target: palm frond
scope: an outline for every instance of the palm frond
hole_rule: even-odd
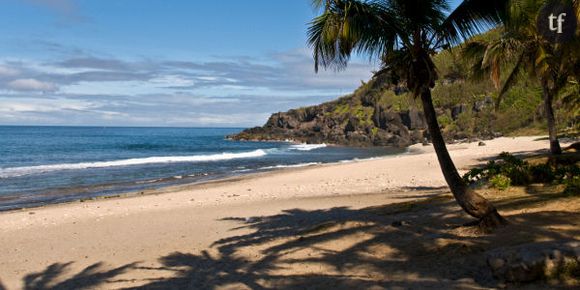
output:
[[[390,14],[399,16],[399,22],[404,24],[404,31],[409,32],[413,32],[419,29],[429,33],[435,33],[435,31],[446,18],[446,14],[445,12],[449,10],[448,0],[387,0],[385,1],[378,1],[383,8],[387,7],[393,12]]]
[[[344,69],[353,52],[378,57],[382,56],[385,51],[394,47],[397,41],[396,25],[389,25],[389,21],[394,19],[387,10],[377,4],[354,0],[330,0],[325,2],[325,11],[311,22],[308,31],[308,42],[313,50],[316,72],[320,66],[327,68]]]
[[[499,109],[499,106],[503,98],[507,91],[515,85],[518,77],[525,67],[524,62],[526,56],[525,52],[522,52],[517,59],[516,63],[508,74],[508,76],[505,81],[498,94],[497,101],[496,99],[495,110]]]
[[[485,54],[488,48],[489,42],[482,40],[473,40],[464,44],[461,49],[460,53],[464,60],[468,63],[469,67],[470,78],[473,79],[480,80],[484,78],[485,72],[486,70],[484,69],[483,62]]]
[[[442,24],[439,33],[446,42],[457,44],[472,36],[492,28],[503,21],[506,17],[506,10],[508,6],[508,0],[463,0]]]
[[[311,4],[314,9],[321,9],[329,5],[326,5],[326,2],[329,0],[311,0]]]
[[[570,112],[570,116],[575,116],[576,120],[578,120],[578,116],[580,116],[580,83],[576,80],[577,81],[568,81],[563,87],[560,91],[557,97],[560,101],[567,109],[566,111]]]

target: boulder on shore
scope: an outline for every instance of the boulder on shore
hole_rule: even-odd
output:
[[[576,241],[570,241],[566,242],[545,242],[525,244],[517,246],[495,249],[487,254],[487,262],[494,276],[501,281],[518,283],[542,280],[558,279],[561,274],[565,274],[570,271],[580,271],[580,242]]]

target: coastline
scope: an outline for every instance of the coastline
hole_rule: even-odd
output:
[[[348,159],[334,162],[313,162],[293,164],[288,165],[284,164],[259,168],[248,172],[236,170],[224,176],[193,181],[189,181],[181,176],[162,178],[169,180],[183,180],[179,183],[154,185],[149,187],[145,186],[141,189],[117,192],[93,196],[81,197],[81,196],[68,199],[62,201],[34,204],[27,206],[5,209],[0,209],[0,214],[8,212],[31,210],[41,208],[78,203],[91,202],[97,202],[101,200],[131,198],[150,195],[166,194],[186,190],[195,190],[206,185],[209,186],[241,181],[247,179],[257,178],[274,174],[319,167],[339,165],[343,164],[391,158],[398,156],[403,156],[409,154],[420,154],[421,150],[414,150],[409,147],[406,152],[376,157]],[[345,147],[344,145],[326,144],[314,144],[328,146]],[[298,145],[305,143],[290,143]],[[286,143],[286,141],[279,141]]]
[[[76,204],[91,203],[97,203],[108,200],[119,200],[171,194],[189,191],[204,191],[212,188],[239,182],[246,182],[261,178],[276,178],[276,176],[324,168],[330,168],[352,164],[363,164],[369,162],[379,162],[382,160],[395,159],[410,156],[434,153],[433,149],[430,145],[415,144],[407,147],[405,153],[363,159],[345,160],[336,162],[313,164],[300,164],[275,168],[247,173],[235,174],[226,177],[172,185],[163,185],[152,188],[146,188],[142,190],[132,191],[116,194],[76,199],[62,202],[43,204],[35,206],[11,209],[0,211],[0,215],[16,212],[31,211],[41,209],[57,207],[65,207]],[[499,141],[513,140],[518,143],[524,142],[529,144],[529,142],[546,143],[545,136],[528,136],[524,137],[502,137],[486,141],[491,143]],[[485,151],[485,146],[481,147],[478,146],[478,141],[472,142],[460,142],[447,144],[449,152],[467,149],[469,145],[472,149],[478,147]],[[424,182],[423,187],[442,188],[447,187],[441,175],[440,179],[423,180],[417,179],[410,180],[412,185],[418,182]],[[398,183],[390,183],[382,189],[389,191],[408,190],[409,186],[400,178]],[[461,156],[462,160],[457,160],[457,156],[452,156],[460,173],[462,174],[467,171],[464,161],[465,156]],[[543,146],[526,146],[521,148],[521,152],[525,153],[531,150],[542,150]],[[438,164],[435,164],[436,171],[440,174]],[[431,168],[434,162],[426,162]],[[375,192],[378,190],[374,189],[364,193]],[[502,151],[494,150],[490,150],[493,152],[500,153]],[[342,146],[340,145],[333,145],[325,144],[328,146]],[[490,152],[479,152],[486,154]],[[425,182],[430,184],[428,187]],[[518,151],[515,152],[516,156]]]
[[[109,193],[95,196],[66,198],[62,201],[34,204],[27,206],[5,209],[0,209],[0,214],[10,212],[24,211],[70,204],[90,202],[97,202],[102,200],[132,198],[150,195],[156,195],[188,190],[195,190],[206,185],[210,186],[256,178],[280,173],[291,172],[297,170],[309,169],[353,163],[372,161],[425,153],[432,151],[430,145],[415,144],[405,148],[405,152],[397,154],[359,159],[358,158],[325,163],[317,162],[293,164],[294,165],[280,165],[261,168],[248,172],[238,172],[234,171],[230,174],[222,177],[212,178],[195,181],[184,182],[173,184],[162,184],[149,187],[145,186],[141,189]],[[454,147],[464,144],[477,144],[479,140],[470,142],[466,140],[448,143],[449,150],[454,150]],[[507,138],[505,139],[524,138],[540,139],[546,136],[532,136],[528,137],[503,137],[495,139]],[[279,141],[281,142],[295,144],[305,144],[292,140]],[[324,144],[325,146],[344,147],[344,145],[334,144]],[[387,189],[394,190],[400,189],[395,187]]]
[[[145,267],[159,267],[159,257],[175,252],[199,253],[211,249],[215,242],[234,235],[253,232],[251,228],[239,226],[236,221],[291,211],[324,210],[331,208],[354,208],[419,200],[448,193],[432,147],[419,144],[410,147],[411,153],[357,162],[327,164],[266,172],[190,185],[181,185],[143,194],[130,194],[117,197],[52,205],[29,209],[0,212],[0,242],[5,250],[0,252],[0,278],[8,289],[18,289],[26,275],[40,271],[56,263],[72,263],[69,270],[74,274],[96,263],[117,267],[136,262]],[[503,151],[526,153],[545,151],[548,145],[547,140],[535,140],[540,137],[518,137],[487,140],[485,147],[475,143],[449,144],[450,153],[461,172],[495,157]],[[144,270],[131,273],[119,286],[128,287],[152,275]]]
[[[27,137],[18,138],[19,134],[7,129],[6,150],[15,153],[1,156],[0,181],[4,185],[0,189],[0,211],[35,207],[43,205],[106,197],[184,184],[199,183],[255,172],[261,172],[286,167],[301,167],[316,163],[326,163],[403,153],[404,149],[384,147],[370,149],[319,144],[303,144],[263,142],[232,142],[224,140],[224,135],[232,131],[227,129],[204,130],[171,128],[166,130],[143,129],[139,130],[108,129],[102,132],[93,130],[86,131],[73,128],[52,129],[48,142],[51,146],[28,148],[29,143],[44,142],[38,138],[43,129],[34,127],[24,132]],[[85,134],[94,135],[96,139],[77,147],[71,145]],[[57,138],[62,135],[70,137]]]

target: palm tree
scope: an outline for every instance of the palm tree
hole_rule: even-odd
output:
[[[388,75],[390,79],[403,81],[414,96],[421,99],[429,132],[442,172],[449,187],[459,205],[470,215],[478,219],[483,228],[495,227],[505,222],[493,205],[466,185],[460,176],[450,156],[440,130],[432,100],[431,91],[437,78],[436,68],[431,56],[442,48],[460,41],[485,29],[492,27],[500,21],[506,7],[506,0],[466,0],[461,2],[457,8],[448,14],[450,4],[445,0],[314,0],[314,6],[322,11],[320,15],[312,20],[308,29],[309,43],[313,50],[316,72],[320,66],[327,68],[342,69],[346,66],[350,57],[353,53],[363,54],[381,61],[383,67],[376,75]]]
[[[574,74],[574,70],[578,69],[579,63],[576,55],[580,47],[577,40],[572,42],[560,44],[549,41],[540,35],[536,26],[536,20],[542,8],[550,0],[510,0],[508,12],[503,20],[504,24],[498,38],[472,40],[463,48],[463,55],[474,60],[475,64],[472,68],[474,75],[479,76],[487,72],[492,80],[499,89],[496,105],[497,110],[505,94],[517,81],[522,73],[526,73],[536,78],[541,85],[550,143],[550,150],[552,154],[561,154],[562,152],[557,135],[556,119],[554,115],[553,102],[558,93],[568,82],[568,77]],[[503,68],[508,68],[508,74],[503,84],[500,87],[500,72]],[[580,13],[580,1],[574,1],[576,12]]]

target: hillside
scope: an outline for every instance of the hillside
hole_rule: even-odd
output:
[[[429,139],[420,102],[413,99],[403,86],[393,86],[379,79],[371,79],[351,94],[327,103],[272,114],[264,126],[247,129],[240,133],[229,137],[236,140],[290,140],[309,143],[325,143],[355,146],[392,146],[403,147]],[[448,141],[467,139],[487,139],[502,135],[519,135],[529,133],[544,134],[543,108],[540,88],[534,81],[523,78],[518,85],[508,92],[498,110],[493,109],[498,90],[485,77],[479,80],[467,80],[469,64],[457,58],[456,53],[448,49],[435,56],[435,61],[439,71],[440,79],[433,90],[433,97],[442,131]],[[560,130],[567,127],[577,127],[574,112],[569,112],[557,101],[555,105]]]

